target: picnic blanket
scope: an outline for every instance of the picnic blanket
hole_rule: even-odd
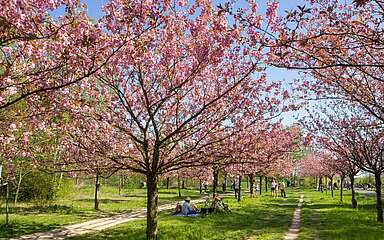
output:
[[[197,217],[201,215],[199,213],[193,214],[184,215],[183,213],[179,213],[174,215],[175,216],[190,217]]]

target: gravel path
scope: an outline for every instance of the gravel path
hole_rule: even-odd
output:
[[[294,240],[298,239],[299,232],[300,230],[301,214],[301,210],[303,203],[303,195],[301,195],[300,198],[297,208],[295,209],[292,221],[292,223],[287,233],[284,238],[284,240]]]

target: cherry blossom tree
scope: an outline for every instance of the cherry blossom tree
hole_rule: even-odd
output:
[[[125,168],[145,175],[147,179],[147,239],[157,238],[157,185],[160,175],[188,167],[196,167],[209,164],[216,159],[224,159],[225,147],[220,144],[225,140],[240,133],[253,124],[280,112],[279,106],[284,97],[277,83],[268,83],[260,65],[265,56],[263,49],[265,38],[264,32],[260,30],[263,19],[256,11],[241,9],[234,15],[229,5],[214,7],[211,1],[197,1],[193,3],[162,1],[155,5],[150,1],[141,1],[140,5],[148,18],[138,18],[134,25],[126,21],[126,16],[130,16],[137,3],[116,1],[109,1],[105,8],[106,14],[104,20],[106,29],[113,35],[117,46],[121,46],[126,34],[137,30],[137,26],[144,28],[154,26],[120,49],[110,63],[98,72],[97,76],[89,80],[86,93],[79,87],[71,87],[71,102],[75,103],[70,110],[71,118],[90,122],[94,121],[105,123],[106,135],[98,137],[105,141],[104,146],[111,149],[102,155],[108,159]],[[274,21],[274,9],[270,9],[268,22]],[[72,125],[68,131],[77,132],[76,126]],[[257,5],[252,1],[248,1],[251,8]],[[232,13],[232,21],[227,20]]]
[[[383,217],[382,203],[381,196],[381,175],[384,168],[382,152],[382,134],[383,128],[381,121],[371,115],[366,115],[365,109],[352,105],[348,105],[344,102],[337,101],[331,110],[323,111],[322,115],[318,114],[311,119],[317,119],[312,122],[313,129],[317,131],[319,143],[339,156],[339,158],[347,161],[343,166],[348,167],[345,171],[351,175],[351,181],[353,184],[353,178],[358,168],[360,170],[371,173],[375,176],[377,200],[376,202],[377,214],[377,220],[382,223]],[[356,207],[356,202],[353,198],[351,206]]]
[[[294,10],[290,11],[280,19],[281,25],[276,31],[275,43],[271,49],[275,56],[271,60],[271,64],[280,67],[299,70],[305,74],[304,78],[297,83],[302,98],[319,99],[342,99],[359,106],[368,114],[383,122],[383,71],[382,37],[383,33],[382,24],[384,20],[383,14],[384,10],[382,1],[368,1],[362,0],[342,2],[334,0],[326,1],[308,1],[309,5],[301,6]]]

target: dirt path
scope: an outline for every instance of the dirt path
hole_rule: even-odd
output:
[[[131,221],[144,218],[146,217],[146,209],[141,209],[130,213],[117,215],[110,217],[100,218],[77,224],[65,226],[59,229],[49,230],[51,231],[36,233],[22,236],[15,238],[10,239],[12,240],[16,240],[49,239],[53,239],[58,240],[74,236],[95,232],[116,226],[117,225]],[[159,206],[159,211],[170,210],[175,208],[176,203],[172,203]],[[195,204],[203,202],[206,200],[200,199],[190,201]]]
[[[298,235],[300,230],[301,214],[301,210],[303,203],[303,195],[301,195],[300,198],[297,208],[295,209],[292,221],[292,223],[289,229],[284,238],[284,240],[294,240],[298,239]]]

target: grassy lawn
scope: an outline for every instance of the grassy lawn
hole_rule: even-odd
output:
[[[5,204],[0,202],[0,238],[7,238],[37,232],[45,231],[65,225],[81,222],[95,218],[107,216],[114,214],[132,211],[136,209],[145,208],[146,204],[146,189],[126,189],[121,191],[121,196],[119,196],[117,188],[104,186],[101,191],[100,206],[101,211],[95,211],[93,208],[94,205],[93,198],[94,191],[92,186],[86,186],[74,190],[68,195],[60,199],[43,203],[18,203],[16,207],[11,204],[11,227],[4,226],[5,220]],[[173,202],[183,199],[178,197],[177,189],[159,189],[159,203],[162,204]],[[193,198],[200,197],[198,191],[182,189],[182,196],[189,196]]]
[[[253,199],[245,196],[239,204],[233,197],[226,197],[226,201],[232,210],[231,214],[215,214],[197,217],[178,217],[172,216],[167,212],[161,212],[159,219],[159,239],[205,239],[209,240],[218,239],[282,239],[291,223],[293,212],[296,207],[300,193],[304,193],[304,205],[302,211],[302,221],[299,239],[303,240],[312,239],[339,239],[343,240],[364,239],[383,239],[384,233],[384,225],[376,223],[375,197],[358,196],[358,209],[354,210],[350,208],[351,192],[344,192],[344,203],[339,202],[339,192],[335,191],[335,196],[332,200],[332,195],[311,190],[294,190],[288,189],[288,199],[273,199],[267,194]],[[90,219],[135,210],[146,206],[146,189],[125,189],[119,197],[117,189],[112,187],[104,187],[102,193],[100,211],[93,211],[93,187],[82,187],[73,192],[64,199],[60,199],[44,204],[21,203],[16,207],[12,206],[11,228],[4,228],[4,214],[0,219],[0,238],[7,238],[35,232],[45,231],[65,225],[85,221]],[[96,233],[75,237],[70,239],[104,239],[145,239],[145,233],[146,223],[144,219],[121,225],[117,227]],[[185,197],[179,198],[176,189],[159,189],[159,204],[180,201]],[[182,190],[182,196],[200,197],[198,191],[192,190]],[[4,204],[1,204],[0,209],[4,213]]]
[[[161,213],[159,219],[159,239],[174,239],[181,240],[186,239],[190,240],[195,239],[205,239],[209,240],[218,239],[242,239],[246,238],[253,239],[282,239],[291,222],[292,215],[298,201],[299,192],[290,192],[288,199],[273,199],[268,195],[252,199],[245,196],[239,204],[233,197],[227,197],[225,201],[227,202],[232,210],[230,214],[214,214],[206,216],[194,217],[179,217],[171,216],[168,211]],[[144,219],[121,225],[115,228],[92,234],[75,237],[70,239],[84,239],[88,240],[95,239],[145,239],[145,233],[146,223]]]
[[[304,199],[306,201],[302,211],[302,220],[301,231],[299,239],[303,240],[312,239],[334,239],[347,240],[362,239],[366,240],[373,239],[375,240],[384,239],[384,224],[377,224],[376,219],[375,198],[373,197],[358,196],[358,209],[351,209],[351,195],[349,191],[344,192],[344,201],[340,202],[339,191],[335,191],[333,200],[330,193],[320,193],[316,191],[306,191]]]

